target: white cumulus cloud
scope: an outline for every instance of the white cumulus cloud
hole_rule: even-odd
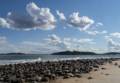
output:
[[[82,16],[82,18],[79,14],[79,12],[76,12],[72,13],[69,17],[69,18],[67,22],[70,26],[76,27],[81,29],[84,30],[88,29],[94,22],[95,21],[91,19],[87,16]]]
[[[65,13],[63,13],[58,10],[56,12],[59,17],[59,19],[65,21],[66,19],[65,15],[63,14]]]
[[[6,19],[2,18],[0,18],[0,26],[5,27],[9,27],[10,26]]]
[[[49,8],[41,8],[37,6],[33,1],[32,3],[28,3],[26,6],[26,8],[28,15],[20,15],[10,12],[8,14],[6,18],[0,18],[0,26],[2,27],[15,29],[22,30],[27,30],[38,29],[47,30],[54,29],[55,27],[56,20],[54,16],[51,12]]]
[[[48,43],[50,43],[56,45],[61,43],[61,41],[60,37],[56,36],[58,35],[53,34],[51,35],[49,35],[47,39],[44,39],[48,41]]]
[[[120,32],[113,32],[115,33],[111,33],[110,36],[116,38],[120,38]]]

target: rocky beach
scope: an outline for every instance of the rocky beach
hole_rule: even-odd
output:
[[[108,59],[88,59],[74,60],[70,60],[54,61],[41,62],[21,63],[17,64],[1,65],[0,68],[0,83],[69,83],[69,80],[68,82],[63,80],[72,79],[82,79],[82,76],[83,78],[85,74],[90,74],[88,73],[99,71],[99,69],[106,70],[106,68],[104,67],[101,68],[101,66],[103,66],[107,64],[112,64],[115,66],[116,66],[120,67],[118,63],[114,63],[114,64],[112,63],[119,60],[120,59],[115,59],[112,58]],[[94,78],[90,76],[89,76],[86,78],[89,80]],[[81,82],[77,82],[73,81],[74,82],[70,82],[71,83],[79,83]],[[82,83],[86,83],[88,82],[84,82]],[[105,74],[108,75],[110,74]]]

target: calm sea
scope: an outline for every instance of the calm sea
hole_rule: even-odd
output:
[[[0,65],[7,64],[9,64],[22,63],[29,62],[44,61],[53,61],[64,60],[79,59],[90,59],[105,58],[120,58],[120,55],[40,55],[36,54],[34,55],[0,55]]]

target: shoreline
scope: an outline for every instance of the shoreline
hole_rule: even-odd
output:
[[[44,62],[39,62],[23,63],[16,64],[2,65],[0,67],[0,82],[5,83],[34,83],[32,82],[39,83],[67,83],[66,79],[70,79],[74,80],[75,78],[79,78],[79,79],[85,75],[91,73],[89,72],[98,71],[101,66],[108,64],[112,64],[113,61],[117,61],[120,60],[120,59],[116,58],[110,58],[108,59],[88,59],[72,60],[55,61],[51,62],[50,61]],[[89,76],[88,79],[92,79],[93,78]],[[104,68],[103,69],[104,71]]]
[[[84,58],[76,57],[74,58],[63,58],[59,59],[47,60],[43,60],[40,58],[35,59],[31,59],[17,60],[0,60],[1,61],[0,66],[3,65],[3,66],[6,65],[11,65],[20,64],[29,63],[42,62],[55,62],[64,61],[68,61],[72,60],[70,61],[75,60],[89,60],[102,59],[120,59],[120,58],[116,58],[106,57],[101,58],[103,57],[95,58]],[[9,62],[6,62],[7,61]]]
[[[60,78],[56,80],[53,82],[51,83],[119,83],[120,81],[120,60],[116,60],[118,61],[114,61],[111,63],[107,63],[104,65],[102,65],[98,68],[100,69],[95,70],[97,69],[90,71],[92,72],[90,72],[86,74],[82,74],[80,78],[76,77],[72,77],[67,79],[64,79]]]

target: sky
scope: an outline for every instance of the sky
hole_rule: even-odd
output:
[[[120,10],[119,6],[120,0],[67,0],[0,0],[0,53],[20,52],[27,53],[37,53],[35,54],[43,53],[47,54],[50,53],[68,50],[73,51],[89,51],[101,53],[106,52],[119,52],[120,50]]]

